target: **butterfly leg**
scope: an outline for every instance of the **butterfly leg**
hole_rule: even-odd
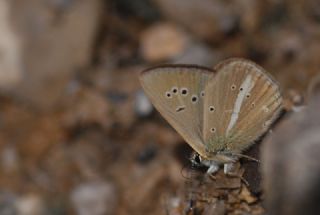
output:
[[[232,163],[225,163],[224,166],[224,173],[227,174],[232,172],[230,171],[234,168],[234,164]]]
[[[210,165],[210,166],[207,171],[207,173],[212,180],[216,180],[216,178],[214,174],[219,170],[219,166],[215,164],[216,165]]]
[[[219,165],[216,163],[211,162],[209,167],[207,171],[207,174],[212,175],[218,171],[219,169]]]
[[[233,163],[228,163],[224,164],[224,173],[228,176],[233,177],[237,177],[241,179],[241,181],[243,181],[248,187],[249,185],[248,181],[241,176],[235,173],[232,173],[231,170],[233,169],[234,165]]]

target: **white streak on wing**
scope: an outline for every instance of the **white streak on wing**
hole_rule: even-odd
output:
[[[232,112],[230,121],[226,131],[226,135],[232,129],[237,121],[242,104],[244,100],[246,94],[250,93],[250,92],[254,85],[254,83],[252,83],[252,79],[251,75],[248,75],[241,85],[241,86],[239,87],[244,89],[238,93],[237,98],[234,105],[233,112]]]

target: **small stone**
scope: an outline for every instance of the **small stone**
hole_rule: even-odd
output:
[[[240,191],[239,197],[240,199],[245,201],[249,204],[253,203],[257,201],[257,198],[252,195],[246,186],[242,186],[241,193]]]
[[[185,33],[175,25],[168,23],[160,23],[155,25],[154,25],[148,29],[142,34],[141,39],[141,51],[144,58],[149,61],[159,61],[168,59],[178,55],[183,52],[187,45],[188,39]]]
[[[116,190],[113,184],[101,181],[95,181],[93,182],[89,182],[81,184],[74,189],[71,194],[71,201],[74,207],[74,208],[78,215],[105,215],[114,214],[116,206],[117,200],[117,195]]]
[[[202,0],[201,3],[197,1],[191,0],[152,0],[157,4],[159,9],[167,19],[172,20],[178,23],[186,28],[195,35],[207,41],[213,41],[217,42],[223,38],[225,34],[229,34],[236,28],[237,22],[237,17],[233,10],[231,6],[232,4],[227,3],[227,1],[222,1]]]
[[[43,201],[41,197],[35,194],[28,194],[19,198],[18,198],[15,204],[19,215],[40,215],[45,214],[45,209]]]
[[[167,212],[168,210],[168,214],[173,215],[181,215],[179,214],[183,213],[183,208],[184,210],[183,205],[184,207],[183,202],[179,197],[170,197],[172,198],[168,198],[168,200],[166,202],[166,207],[165,205]]]
[[[92,51],[92,43],[95,37],[101,8],[101,1],[97,0],[79,2],[71,0],[47,0],[45,1],[1,1],[0,6],[0,25],[1,29],[0,36],[0,90],[4,89],[11,96],[19,100],[23,100],[29,105],[42,110],[50,110],[56,108],[61,107],[65,98],[65,89],[69,82],[74,76],[77,70],[87,67],[90,63]]]
[[[284,102],[284,106],[285,110],[290,111],[298,112],[302,110],[305,106],[305,100],[302,95],[302,93],[300,93],[297,91],[293,89],[288,89],[287,92],[287,98]]]
[[[145,117],[149,116],[152,112],[153,111],[153,107],[151,103],[142,90],[140,90],[136,93],[135,98],[135,111],[139,117]]]
[[[0,1],[0,28],[2,29],[0,35],[0,88],[5,90],[11,89],[24,78],[21,70],[22,64],[22,58],[21,53],[22,45],[18,37],[15,33],[13,26],[11,25],[10,14],[10,1]]]
[[[6,146],[2,151],[1,156],[1,164],[5,172],[11,172],[17,170],[19,166],[19,160],[18,162],[19,157],[15,147],[10,146]]]
[[[320,103],[320,92],[316,90],[310,96],[308,106],[300,112],[295,112],[290,115],[281,122],[272,135],[268,136],[262,150],[262,162],[264,183],[266,194],[266,200],[267,210],[269,214],[290,214],[294,215],[305,214],[320,214],[319,202],[320,200],[318,189],[319,185],[320,171],[319,157],[320,151],[320,117],[319,113]]]
[[[12,193],[9,192],[5,192],[1,191],[0,194],[0,214],[5,215],[16,215],[17,213],[16,207],[15,206],[16,196]]]
[[[174,63],[185,64],[194,64],[201,65],[209,67],[211,67],[222,57],[218,53],[201,43],[199,43],[193,42],[195,43],[190,43],[188,46],[180,55],[176,56],[173,60]]]

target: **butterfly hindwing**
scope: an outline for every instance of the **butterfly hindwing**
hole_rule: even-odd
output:
[[[265,71],[261,67],[250,61],[242,59],[231,59],[218,64],[215,68],[217,72],[214,81],[208,84],[205,91],[211,94],[205,97],[204,110],[204,116],[203,137],[210,151],[217,150],[223,150],[238,153],[248,147],[269,128],[269,126],[275,119],[281,109],[282,99],[279,87]],[[211,110],[210,107],[214,107],[214,111]]]
[[[205,156],[205,146],[202,138],[203,124],[203,113],[204,89],[208,82],[212,81],[214,77],[213,70],[197,66],[188,66],[180,65],[170,66],[166,66],[156,67],[143,72],[140,77],[141,82],[144,90],[156,108],[162,115],[176,130],[186,141],[196,151],[201,155]]]

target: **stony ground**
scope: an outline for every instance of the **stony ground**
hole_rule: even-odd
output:
[[[204,0],[199,3],[193,0],[96,0],[92,1],[52,0],[42,1],[36,0],[22,1],[15,0],[0,2],[0,15],[5,18],[0,25],[0,47],[1,51],[0,82],[1,95],[0,116],[0,214],[79,214],[84,215],[117,214],[121,215],[160,214],[180,215],[237,214],[262,214],[266,211],[264,207],[265,193],[261,182],[260,165],[242,158],[234,172],[243,177],[227,177],[220,171],[214,180],[205,176],[202,170],[191,170],[188,158],[192,150],[152,107],[142,92],[138,79],[139,72],[151,66],[164,63],[188,63],[212,67],[221,60],[231,57],[241,57],[253,60],[275,76],[283,91],[287,116],[297,106],[308,102],[307,92],[311,81],[319,72],[320,36],[320,6],[315,0],[274,1],[270,0],[260,1],[249,0],[225,1]],[[267,141],[263,138],[246,154],[259,158],[259,148]]]

